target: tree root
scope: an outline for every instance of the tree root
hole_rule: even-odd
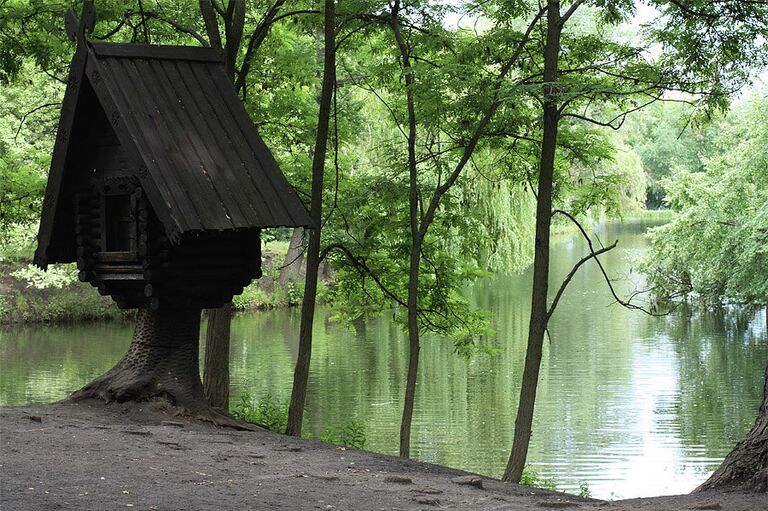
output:
[[[112,387],[106,374],[69,396],[68,401],[77,402],[88,400],[102,401],[106,404],[119,403],[134,406],[141,404],[146,404],[151,406],[155,409],[176,417],[183,417],[210,423],[218,427],[227,427],[240,430],[256,431],[266,429],[258,425],[244,422],[234,418],[224,411],[209,405],[204,399],[179,399],[167,390],[158,389],[153,391],[153,385],[145,381],[129,387]]]
[[[199,374],[198,343],[200,315],[200,310],[187,310],[154,312],[143,308],[139,313],[132,343],[124,357],[110,370],[70,396],[70,401],[79,401],[87,399],[96,399],[109,403],[145,403],[150,401],[163,403],[160,407],[178,416],[183,416],[241,430],[256,430],[257,426],[238,421],[223,410],[211,406],[205,397]]]

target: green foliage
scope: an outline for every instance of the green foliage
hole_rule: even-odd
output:
[[[32,229],[30,226],[19,224],[11,224],[7,229],[4,238],[0,244],[0,263],[13,263],[28,262],[32,261],[33,256],[36,244],[36,229]]]
[[[579,484],[579,496],[585,498],[591,498],[592,495],[587,482],[585,481],[580,481]]]
[[[234,407],[231,413],[236,418],[243,421],[257,424],[275,432],[284,433],[286,429],[289,400],[280,401],[269,394],[255,401],[249,393],[245,390],[240,396],[238,404]]]
[[[281,401],[269,394],[257,400],[253,398],[249,392],[245,391],[240,395],[238,403],[234,407],[231,412],[234,417],[243,421],[257,424],[277,433],[284,433],[286,428],[289,404],[289,400]],[[366,442],[366,428],[363,423],[352,418],[339,428],[327,428],[320,437],[321,441],[358,449],[364,449]],[[303,436],[308,438],[312,435],[308,433],[309,428],[305,427]]]
[[[60,289],[71,285],[78,281],[78,271],[75,264],[50,265],[47,271],[42,270],[31,264],[29,264],[11,273],[12,276],[18,280],[25,281],[29,287],[33,287],[37,289],[42,289],[53,288]]]
[[[233,305],[236,310],[244,311],[265,310],[286,305],[286,301],[285,294],[282,288],[275,285],[271,291],[266,290],[259,281],[254,281],[245,288],[241,294],[233,297],[232,301]]]
[[[292,306],[300,304],[302,300],[303,294],[303,285],[294,281],[289,281],[286,287],[286,297],[287,305]]]
[[[554,479],[541,477],[541,475],[529,466],[526,466],[523,471],[520,482],[521,485],[546,489],[556,491],[557,489]]]
[[[355,449],[364,449],[366,442],[366,428],[363,423],[354,419],[351,419],[339,428],[329,428],[320,436],[320,440],[324,442],[336,444]]]
[[[768,250],[768,183],[764,177],[768,163],[768,100],[754,99],[739,106],[719,126],[719,132],[715,140],[717,154],[705,160],[705,172],[693,173],[679,172],[662,182],[667,195],[667,202],[677,214],[671,222],[654,230],[651,236],[651,250],[643,268],[659,299],[672,300],[682,297],[691,297],[708,306],[724,303],[764,304],[768,295],[768,267],[765,263]]]
[[[703,171],[703,161],[713,149],[712,138],[713,131],[708,124],[697,123],[696,111],[692,106],[678,103],[658,102],[633,115],[627,123],[624,140],[639,156],[642,161],[642,165],[648,177],[647,206],[653,208],[658,208],[664,206],[664,192],[660,181],[672,175],[673,171],[699,172]]]
[[[19,69],[14,83],[0,84],[3,100],[0,104],[0,242],[8,244],[10,236],[20,229],[27,229],[35,223],[39,216],[52,149],[54,123],[60,101],[61,87],[36,70],[29,64]]]
[[[0,296],[0,323],[63,323],[85,321],[122,319],[127,314],[119,310],[110,298],[101,296],[93,292],[91,287],[80,283],[60,290],[53,289],[16,291]]]

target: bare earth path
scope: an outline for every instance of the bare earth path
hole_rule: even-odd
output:
[[[344,450],[327,444],[288,437],[264,431],[253,432],[218,429],[202,423],[175,418],[144,408],[125,411],[116,406],[88,403],[19,408],[0,408],[0,505],[1,511],[74,509],[81,510],[248,510],[252,509],[323,510],[534,510],[557,509],[580,510],[701,510],[768,511],[768,494],[714,493],[611,502],[589,501],[573,496],[504,483],[443,467],[360,451]]]

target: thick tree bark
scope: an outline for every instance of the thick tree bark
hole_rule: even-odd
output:
[[[302,226],[294,228],[287,252],[279,274],[278,281],[280,285],[284,287],[290,282],[296,280],[300,277],[305,275],[305,262],[303,240],[304,242],[305,230]]]
[[[204,390],[206,398],[211,405],[226,411],[229,409],[229,390],[230,382],[229,365],[230,343],[230,329],[232,314],[232,306],[231,302],[218,309],[212,309],[208,311],[208,323],[206,335],[206,346],[204,368]]]
[[[210,421],[216,424],[243,428],[244,426],[225,414],[214,410],[206,401],[199,373],[199,343],[200,309],[166,310],[152,311],[143,307],[139,312],[132,342],[125,356],[109,371],[70,396],[72,400],[95,398],[110,402],[141,402],[159,398],[164,399],[169,407],[178,413]]]
[[[538,185],[536,228],[532,300],[526,356],[514,434],[512,450],[502,479],[507,482],[519,482],[525,465],[532,429],[532,425],[544,336],[547,327],[550,232],[552,209],[552,193],[554,166],[559,118],[555,84],[557,77],[561,24],[558,0],[549,0],[547,15],[547,37],[544,59],[544,79],[546,83],[543,122],[543,134]]]
[[[316,301],[318,273],[320,262],[320,250],[322,215],[322,201],[324,174],[331,106],[335,84],[335,0],[325,0],[324,34],[324,65],[317,133],[312,168],[311,215],[314,225],[310,235],[307,257],[307,263],[300,329],[299,351],[295,368],[291,399],[289,407],[286,435],[301,436],[304,409],[311,356],[312,334]]]

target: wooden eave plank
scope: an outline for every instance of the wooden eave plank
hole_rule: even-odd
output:
[[[57,130],[55,143],[49,171],[38,233],[38,246],[35,252],[34,260],[35,264],[42,268],[47,268],[49,256],[48,251],[55,222],[55,217],[63,179],[64,169],[73,127],[76,109],[80,94],[85,65],[88,57],[86,49],[79,46],[76,51],[71,64]]]
[[[221,92],[221,100],[226,104],[231,115],[239,126],[241,134],[249,145],[255,157],[276,195],[281,201],[281,210],[287,217],[279,224],[287,226],[311,226],[312,222],[305,208],[281,171],[274,157],[264,143],[236,94],[233,85],[227,81],[223,73],[210,72],[210,77]]]
[[[133,112],[134,120],[138,126],[134,133],[137,139],[137,143],[146,153],[144,157],[147,162],[150,174],[155,179],[162,179],[168,192],[169,200],[167,204],[182,231],[192,230],[202,228],[199,214],[192,203],[188,200],[188,196],[178,178],[178,173],[174,168],[174,164],[167,156],[169,148],[163,146],[161,142],[156,137],[164,128],[160,127],[155,119],[156,115],[149,106],[143,100],[133,101],[138,97],[146,97],[147,90],[136,90],[139,85],[135,78],[128,75],[127,71],[123,69],[119,59],[105,59],[100,62],[110,69],[110,74],[122,96],[123,102],[130,105]]]
[[[130,43],[90,43],[99,57],[162,59],[195,61],[204,62],[223,62],[223,50],[205,47],[142,44]]]
[[[137,168],[146,170],[151,163],[141,152],[136,138],[133,134],[137,129],[129,108],[125,104],[125,100],[114,83],[110,83],[109,70],[106,66],[99,65],[95,57],[91,53],[86,68],[89,80],[106,115],[109,120],[129,159]],[[155,182],[156,176],[143,175],[140,171],[139,177],[156,214],[172,238],[182,229],[182,225],[175,219],[169,210],[169,197],[158,188]],[[123,104],[121,109],[119,102]]]
[[[231,139],[239,157],[244,164],[242,168],[247,174],[255,189],[259,192],[262,206],[258,209],[262,227],[273,226],[278,223],[283,209],[282,197],[272,181],[259,163],[248,142],[237,118],[233,115],[232,108],[223,99],[234,92],[233,86],[224,76],[223,69],[216,67],[212,70],[202,66],[189,66],[193,71],[198,82],[207,90],[217,91],[217,94],[207,94],[205,97],[209,102],[219,121],[222,125],[227,136]],[[251,122],[241,102],[235,97],[238,102],[237,106],[250,124]],[[212,77],[220,74],[223,82],[223,87]],[[258,175],[254,175],[254,171],[261,171]],[[256,208],[258,203],[253,203]]]
[[[217,185],[224,188],[229,197],[230,211],[233,215],[233,222],[237,228],[257,226],[260,219],[257,211],[253,206],[249,191],[254,187],[246,170],[242,168],[244,162],[238,157],[236,146],[230,138],[226,136],[226,131],[206,97],[217,92],[202,89],[197,82],[189,83],[190,75],[184,80],[178,68],[178,62],[161,65],[164,77],[182,100],[196,133],[212,140],[204,140],[199,151],[209,168],[215,168],[217,173]],[[241,172],[242,176],[237,176],[235,172]],[[223,159],[223,164],[218,162]]]
[[[140,59],[125,60],[124,67],[134,83],[141,83],[149,94],[142,96],[147,107],[153,112],[152,118],[159,129],[158,134],[167,152],[167,160],[171,162],[180,182],[185,185],[183,189],[186,193],[180,200],[187,200],[198,212],[202,227],[220,230],[231,229],[233,226],[215,187],[209,178],[191,156],[193,151],[190,140],[186,136],[187,127],[183,123],[184,121],[176,117],[170,101],[176,103],[179,99],[168,97],[166,89],[170,84],[163,87],[158,85],[156,76],[146,60]]]

